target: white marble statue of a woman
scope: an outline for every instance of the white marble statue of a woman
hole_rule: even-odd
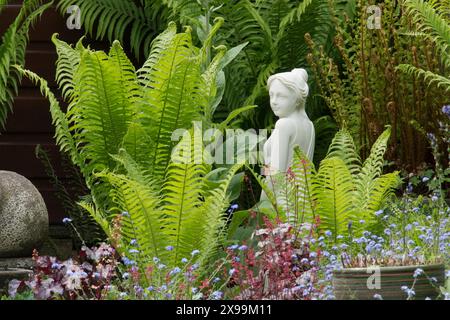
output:
[[[307,82],[309,77],[305,69],[297,68],[289,72],[278,73],[268,78],[268,87],[270,98],[270,105],[275,115],[280,118],[276,122],[275,127],[271,135],[264,145],[264,158],[265,168],[264,173],[267,176],[281,172],[287,172],[288,168],[292,165],[293,152],[294,146],[298,145],[312,162],[315,144],[315,133],[314,126],[308,117],[305,111],[305,103],[309,92],[309,88]],[[264,191],[261,196],[261,200],[266,199]]]

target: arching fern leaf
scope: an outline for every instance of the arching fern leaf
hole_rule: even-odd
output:
[[[21,80],[21,74],[17,69],[12,66],[19,65],[23,66],[25,62],[25,52],[28,41],[28,33],[30,28],[37,19],[41,16],[43,12],[51,6],[52,2],[45,3],[45,1],[39,0],[25,0],[23,3],[18,15],[3,35],[0,46],[0,127],[4,128],[8,112],[12,111],[13,98],[17,94],[19,85]],[[4,1],[0,8],[7,4],[7,1]]]
[[[350,133],[345,129],[341,129],[334,137],[329,147],[328,152],[326,157],[329,158],[333,157],[337,157],[343,160],[346,165],[349,169],[352,175],[356,175],[359,174],[361,167],[361,161],[352,137]]]
[[[343,234],[347,231],[349,221],[355,221],[355,209],[353,199],[353,193],[354,187],[351,174],[343,160],[339,158],[333,157],[324,159],[321,163],[321,165],[313,184],[314,192],[314,196],[317,200],[317,211],[321,220],[320,227],[323,230],[331,230],[336,240],[337,235]]]
[[[434,85],[440,88],[440,87],[447,92],[450,91],[450,79],[432,72],[418,68],[414,66],[405,64],[402,64],[397,67],[397,69],[411,76],[421,77],[430,85]]]
[[[450,27],[448,15],[448,6],[446,9],[435,2],[429,2],[422,0],[405,0],[404,4],[408,12],[413,18],[418,30],[426,34],[437,46],[443,60],[447,67],[450,67]]]
[[[135,1],[129,0],[59,0],[58,5],[61,14],[65,15],[69,7],[75,5],[80,8],[81,17],[81,22],[89,34],[97,39],[108,39],[111,44],[116,39],[123,43],[128,43],[138,59],[142,51],[147,57],[150,47],[150,43],[156,35],[166,27],[170,13],[167,7],[160,1],[146,1],[145,5],[138,5]]]

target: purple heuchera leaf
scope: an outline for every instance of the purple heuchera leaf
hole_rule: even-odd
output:
[[[18,288],[19,288],[22,282],[23,281],[21,281],[14,279],[9,282],[8,291],[9,296],[13,298],[16,296]]]

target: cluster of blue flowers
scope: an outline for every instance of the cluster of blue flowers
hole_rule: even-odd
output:
[[[68,224],[72,222],[72,219],[67,217],[66,217],[61,221],[65,224]]]
[[[249,248],[245,245],[242,245],[240,246],[236,244],[234,245],[232,245],[227,248],[228,250],[232,250],[232,251],[236,250],[243,251],[247,250]]]
[[[322,249],[322,257],[320,267],[322,278],[318,281],[326,287],[321,298],[326,299],[333,299],[332,282],[333,272],[344,267],[365,267],[371,264],[384,265],[401,265],[405,263],[412,265],[427,263],[428,259],[436,259],[435,252],[438,252],[439,257],[445,261],[450,261],[450,208],[441,206],[437,200],[438,195],[432,194],[427,200],[419,199],[414,200],[407,197],[400,200],[400,204],[395,213],[391,210],[379,210],[374,213],[380,224],[384,226],[375,233],[370,231],[363,231],[361,236],[347,238],[345,242],[335,243],[334,239],[341,240],[343,236],[333,238],[333,232],[328,230],[324,232],[325,237],[319,237],[314,243]],[[405,297],[411,299],[415,297],[414,285],[411,289],[403,285],[400,289],[405,292]],[[416,279],[424,274],[423,269],[417,268],[411,278]],[[428,278],[430,282],[437,283],[437,278]],[[375,294],[374,299],[382,299],[381,295]],[[421,179],[425,183],[429,181],[428,176]],[[301,263],[308,263],[307,259],[302,259]],[[447,272],[447,277],[450,277],[450,272]],[[366,221],[360,221],[362,225]]]
[[[442,108],[442,112],[450,118],[450,105],[444,105]]]

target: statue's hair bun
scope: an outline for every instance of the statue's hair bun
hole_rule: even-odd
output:
[[[308,80],[308,74],[306,70],[302,68],[296,68],[291,71],[295,76],[296,76],[303,80],[305,82],[309,81]]]

